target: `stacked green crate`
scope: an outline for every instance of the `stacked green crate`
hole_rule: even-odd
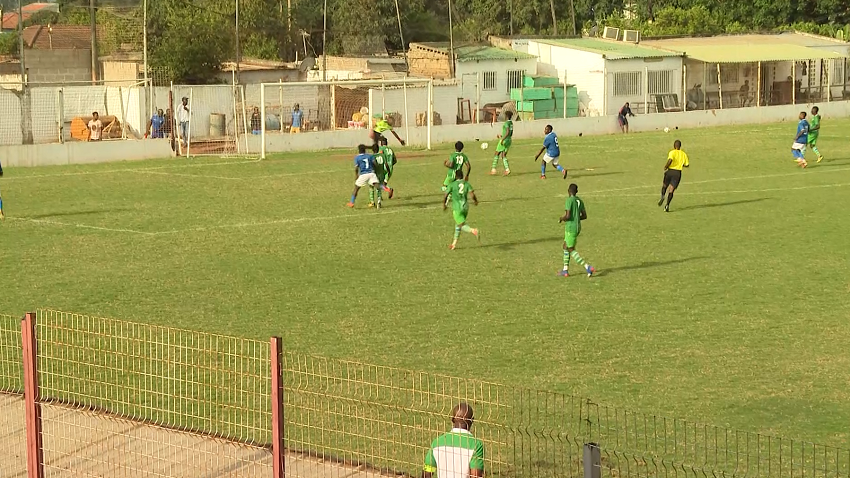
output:
[[[565,88],[556,77],[525,77],[523,81],[524,88],[511,89],[511,99],[515,101],[521,120],[564,118],[564,108],[566,102],[566,109],[567,117],[578,116],[578,98],[577,91],[574,85],[569,85]]]

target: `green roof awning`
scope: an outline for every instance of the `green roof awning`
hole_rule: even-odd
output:
[[[736,45],[690,46],[684,48],[687,58],[709,63],[745,63],[812,60],[819,59],[840,59],[847,58],[847,56],[834,51],[788,44],[761,45],[753,44]]]

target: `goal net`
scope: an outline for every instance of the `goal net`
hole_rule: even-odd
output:
[[[382,80],[261,84],[259,101],[260,111],[255,120],[261,128],[260,155],[305,149],[303,142],[327,148],[352,147],[369,141],[369,133],[377,117],[384,118],[410,146],[429,147],[431,121],[428,120],[432,96],[431,81],[426,79],[403,79],[399,80]]]
[[[250,147],[250,118],[251,114],[246,103],[244,85],[194,85],[190,86],[174,85],[171,90],[171,97],[167,103],[173,112],[171,119],[175,150],[180,155],[189,157],[206,156],[216,156],[223,157],[256,155],[259,151]],[[181,116],[181,110],[184,106],[184,98],[188,112],[188,126],[183,126],[180,121],[187,116]]]

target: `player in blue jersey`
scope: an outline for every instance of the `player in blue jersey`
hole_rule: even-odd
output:
[[[2,220],[6,217],[5,216],[3,209],[2,198],[0,195],[0,220]],[[0,177],[4,176],[3,175],[2,165],[0,163]]]
[[[358,193],[360,188],[367,185],[374,190],[379,183],[378,177],[375,173],[374,164],[374,157],[366,152],[367,148],[364,144],[358,145],[358,155],[354,158],[356,182],[350,201],[345,206],[353,208]],[[379,189],[377,192],[377,208],[381,208],[381,193]],[[370,203],[370,208],[376,205]]]
[[[547,125],[544,130],[545,136],[543,146],[536,156],[535,159],[536,162],[545,151],[545,153],[541,167],[541,179],[546,179],[546,167],[550,162],[559,171],[563,173],[563,179],[566,179],[568,173],[566,169],[559,164],[560,150],[558,139],[551,125]]]
[[[792,153],[795,160],[801,168],[807,168],[807,163],[804,157],[808,140],[809,128],[809,124],[806,118],[808,114],[804,111],[799,113],[799,119],[796,136],[793,144],[792,145]]]

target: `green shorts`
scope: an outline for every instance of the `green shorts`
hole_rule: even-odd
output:
[[[507,154],[508,153],[512,143],[512,139],[508,139],[504,140],[500,140],[496,148],[496,152],[499,153],[505,152],[503,153]]]
[[[580,233],[575,233],[566,229],[565,234],[565,243],[568,248],[575,248],[577,243],[577,239]]]
[[[808,143],[807,143],[809,147],[816,147],[818,138],[819,137],[815,136],[814,137],[810,135],[808,138]]]
[[[453,216],[455,221],[458,226],[465,223],[467,219],[468,209],[464,209],[460,210],[456,209],[453,209]]]
[[[446,178],[445,178],[443,186],[448,187],[451,183],[455,181],[455,177],[456,173],[454,170],[450,170],[447,174]]]

